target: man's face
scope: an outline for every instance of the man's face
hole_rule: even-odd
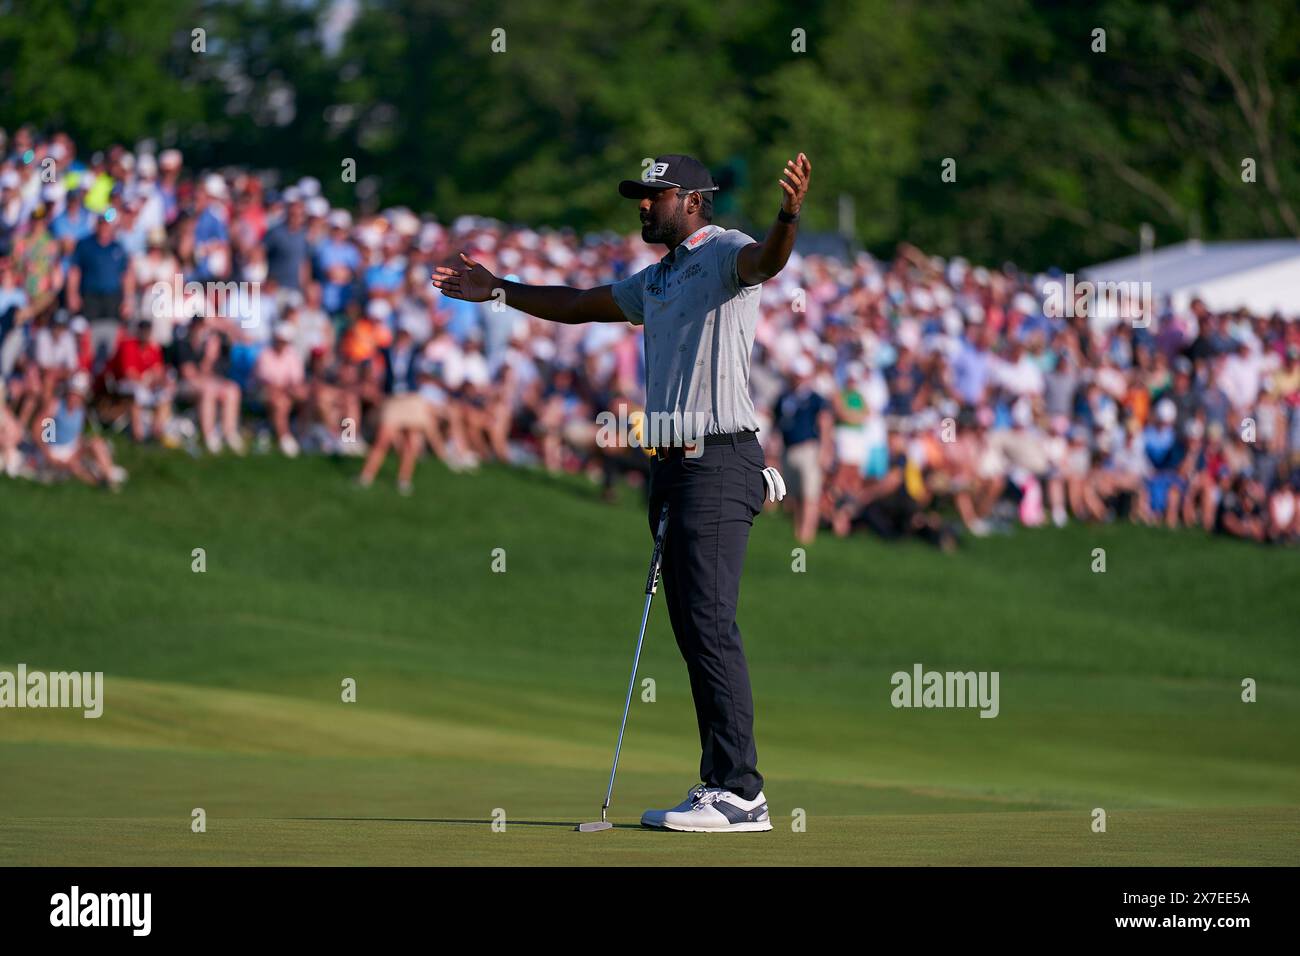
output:
[[[668,188],[642,198],[639,202],[639,212],[642,225],[642,237],[645,242],[651,244],[670,244],[686,232],[686,221],[685,196],[679,196],[677,188]]]

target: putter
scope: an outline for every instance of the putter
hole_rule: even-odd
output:
[[[612,792],[632,696],[649,614],[653,597],[657,590],[662,553],[668,518],[668,505],[665,501],[661,510],[645,593],[645,602],[634,659],[631,677],[629,683],[606,796],[601,811],[601,821],[582,823],[576,828],[578,832],[597,832],[612,828],[613,824],[607,821],[607,811],[611,803]]]

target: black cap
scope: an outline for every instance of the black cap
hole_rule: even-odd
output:
[[[692,157],[680,154],[668,154],[656,158],[651,166],[646,167],[639,179],[621,181],[619,191],[623,197],[638,199],[663,189],[675,187],[691,191],[710,192],[719,188],[704,165]]]

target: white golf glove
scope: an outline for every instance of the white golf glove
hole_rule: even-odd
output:
[[[764,468],[762,472],[767,488],[767,498],[769,502],[781,501],[786,493],[786,485],[781,475],[777,469],[769,466]]]

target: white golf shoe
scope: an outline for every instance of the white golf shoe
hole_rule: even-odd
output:
[[[685,802],[670,810],[660,811],[649,811],[642,817],[642,825],[677,831],[694,832],[745,832],[768,831],[772,829],[765,796],[760,792],[755,799],[748,801],[726,789],[700,786],[692,789]]]
[[[669,812],[682,812],[690,810],[694,804],[708,788],[703,784],[698,784],[691,788],[683,802],[668,810],[646,810],[641,819],[642,826],[660,828],[664,827],[664,819]]]

